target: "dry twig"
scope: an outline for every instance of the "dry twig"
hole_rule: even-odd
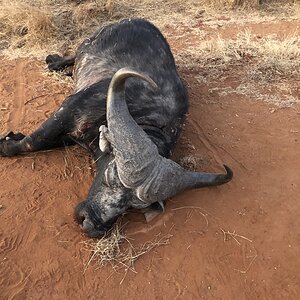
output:
[[[238,240],[237,238],[240,238],[252,243],[253,241],[246,237],[238,234],[234,231],[232,232],[223,230],[222,228],[219,229],[222,231],[224,238],[224,242],[228,240],[229,238],[233,238],[237,243],[238,245],[242,245],[241,244]]]

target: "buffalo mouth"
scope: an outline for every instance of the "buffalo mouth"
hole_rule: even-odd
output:
[[[107,222],[103,223],[101,219],[95,214],[95,210],[89,209],[89,206],[85,203],[87,202],[83,202],[79,204],[78,204],[76,208],[75,209],[74,218],[76,222],[77,222],[84,233],[86,235],[91,238],[98,238],[103,236],[111,229],[117,218],[112,219]]]

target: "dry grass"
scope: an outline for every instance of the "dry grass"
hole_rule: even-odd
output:
[[[253,242],[252,240],[242,235],[237,234],[234,230],[233,232],[223,230],[221,227],[220,230],[221,230],[223,234],[223,238],[224,242],[229,241],[227,240],[232,239],[239,245],[241,245],[240,241],[237,239],[239,238],[247,241],[251,243]]]
[[[275,36],[271,36],[263,37],[252,34],[248,31],[244,32],[239,34],[233,39],[223,39],[219,36],[215,38],[205,41],[200,41],[200,43],[195,45],[191,45],[178,54],[178,60],[183,62],[181,63],[185,65],[190,64],[190,65],[199,64],[210,67],[235,64],[239,61],[243,63],[253,60],[260,65],[258,66],[266,69],[270,68],[279,73],[290,73],[300,66],[300,38],[298,35],[294,34],[283,39],[279,39]]]
[[[73,86],[74,82],[71,76],[67,76],[63,73],[65,72],[50,72],[47,68],[43,73],[44,76],[49,78],[49,79],[59,83],[64,84],[64,87],[67,87],[71,89]]]
[[[202,159],[197,157],[194,155],[188,155],[183,157],[179,160],[179,164],[183,167],[190,170],[195,171],[196,171],[198,166],[199,166],[200,162],[202,162]]]
[[[218,87],[210,89],[209,92],[217,92],[220,97],[225,97],[230,95],[235,94],[246,97],[248,99],[262,101],[266,103],[274,105],[278,108],[288,108],[300,103],[300,99],[297,95],[297,82],[295,83],[283,82],[275,84],[269,84],[265,86],[265,88],[260,87],[256,82],[253,82],[244,80],[243,82],[238,85],[238,87],[234,89],[231,87],[220,88]],[[272,109],[273,113],[276,110]],[[289,87],[286,90],[285,87]]]
[[[133,245],[126,236],[123,231],[123,228],[118,221],[108,234],[97,241],[91,240],[84,242],[84,249],[90,252],[90,257],[85,267],[87,269],[92,261],[96,262],[97,267],[101,268],[110,264],[114,271],[124,270],[124,276],[120,283],[121,284],[129,270],[136,273],[135,267],[135,263],[137,259],[154,249],[160,246],[170,244],[171,234],[163,235],[158,235],[152,240],[138,246],[133,246]]]
[[[247,31],[238,34],[234,39],[223,39],[219,36],[208,40],[203,40],[196,44],[190,46],[179,52],[176,57],[180,65],[186,69],[193,70],[196,65],[199,72],[195,77],[198,83],[211,84],[216,85],[208,91],[212,93],[217,91],[221,97],[234,93],[245,96],[249,98],[266,102],[283,108],[288,107],[300,102],[298,95],[298,81],[300,69],[300,39],[299,35],[292,33],[288,36],[281,38],[274,36],[258,36]],[[240,84],[235,88],[220,85],[228,76],[237,75],[236,72],[240,72],[239,77]],[[228,74],[229,69],[235,70],[235,73]]]
[[[255,0],[203,0],[202,3],[207,6],[208,5],[215,8],[219,9],[224,8],[232,9],[233,8],[255,8],[259,7],[262,2],[266,2],[265,1]]]
[[[61,53],[65,55],[73,51],[75,46],[85,37],[89,35],[101,24],[110,21],[111,10],[112,6],[107,6],[112,1],[98,0],[88,1],[83,5],[77,5],[75,1],[43,0],[19,0],[5,1],[1,1],[0,20],[1,29],[0,34],[0,50],[5,50],[4,54],[11,57],[24,56],[30,55],[35,56],[45,55],[45,53],[53,51]]]
[[[55,26],[52,19],[52,14],[44,8],[45,1],[41,0],[35,2],[21,1],[13,0],[11,1],[1,1],[0,21],[1,27],[1,46],[2,48],[10,42],[13,48],[20,48],[24,46],[26,42],[31,42],[27,45],[30,47],[35,46],[39,47],[50,41],[53,37],[55,30]]]
[[[188,0],[184,2],[180,0],[158,0],[154,2],[149,0],[138,1],[134,0],[130,2],[123,0],[86,0],[79,4],[75,1],[65,0],[14,0],[8,1],[0,0],[0,50],[6,55],[11,57],[32,55],[41,56],[53,51],[66,55],[73,51],[81,41],[92,33],[98,27],[113,21],[126,17],[144,17],[152,21],[162,29],[170,24],[187,26],[192,28],[203,16],[204,8],[206,12],[204,18],[210,19],[212,13],[216,14],[216,8],[224,10],[234,7],[251,7],[256,6],[258,0],[206,0],[198,1]],[[298,16],[299,8],[296,3],[292,7],[285,2],[285,5],[267,5],[275,9],[285,7],[284,11],[290,18],[294,15]],[[263,13],[252,11],[251,16]],[[239,16],[235,21],[245,18],[245,13],[243,17]],[[227,11],[226,15],[231,14]]]

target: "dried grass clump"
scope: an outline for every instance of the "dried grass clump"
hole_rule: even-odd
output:
[[[0,1],[1,8],[0,13],[1,37],[2,43],[10,43],[16,47],[22,47],[26,42],[28,46],[41,46],[50,41],[54,36],[56,30],[51,12],[46,9],[46,0],[38,0],[34,2],[30,1],[10,0],[12,1]]]
[[[205,6],[209,6],[218,9],[241,9],[258,8],[262,8],[271,7],[277,8],[279,4],[280,6],[297,4],[297,0],[201,0],[200,3],[201,4]]]
[[[33,55],[36,56],[44,55],[51,51],[58,52],[65,55],[73,51],[76,46],[85,38],[101,25],[106,24],[111,18],[113,8],[113,4],[112,0],[92,0],[79,3],[76,1],[42,0],[14,0],[8,1],[0,0],[0,4],[1,8],[0,13],[0,51],[7,49],[5,54],[12,57],[20,55],[21,56]]]
[[[138,258],[150,252],[151,250],[160,246],[170,244],[171,234],[163,235],[157,235],[154,239],[136,247],[132,244],[123,232],[123,228],[118,221],[109,233],[98,241],[90,240],[84,243],[84,249],[90,252],[91,254],[85,268],[87,268],[94,260],[99,268],[110,264],[114,271],[125,270],[124,276],[120,284],[122,283],[126,275],[129,270],[136,273],[135,267],[135,263]]]
[[[61,71],[54,72],[47,70],[45,70],[42,72],[43,76],[47,77],[52,80],[62,84],[64,84],[65,89],[67,87],[71,89],[72,89],[74,85],[74,81],[71,76],[66,76],[66,74],[65,73]]]
[[[296,82],[294,86],[289,80],[282,80],[273,84],[269,82],[264,81],[260,82],[249,80],[245,75],[245,79],[236,88],[228,87],[216,87],[208,90],[211,92],[217,92],[220,97],[225,97],[229,95],[235,94],[247,97],[249,99],[260,101],[276,106],[278,108],[288,108],[300,103],[300,99],[297,95],[298,86]]]
[[[85,32],[88,28],[93,27],[99,25],[102,21],[107,21],[112,14],[113,10],[113,0],[95,0],[93,1],[89,1],[81,5],[76,6],[73,10],[72,20],[76,29],[79,34]]]
[[[238,8],[256,8],[264,1],[260,0],[203,0],[200,2],[204,4],[202,5],[208,5],[215,8],[219,9],[223,9],[225,8],[229,9]]]
[[[199,161],[201,161],[202,160],[193,155],[188,155],[180,159],[179,164],[183,167],[190,170],[195,171],[196,171],[198,166],[199,166]]]
[[[264,57],[264,61],[265,67],[269,67],[274,69],[278,71],[286,71],[291,68],[300,66],[300,38],[297,34],[286,38],[282,40],[268,38],[262,43],[257,42],[258,54]]]

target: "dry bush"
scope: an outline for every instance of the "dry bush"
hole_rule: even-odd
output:
[[[84,33],[89,27],[93,27],[99,25],[99,23],[107,21],[112,14],[113,8],[113,2],[110,0],[106,1],[100,0],[90,1],[85,3],[81,5],[76,6],[73,10],[73,14],[72,19],[75,28],[78,33]]]
[[[274,69],[279,72],[283,72],[286,73],[287,71],[292,72],[295,68],[300,66],[300,37],[297,35],[292,35],[282,40],[267,38],[266,40],[265,38],[263,43],[257,43],[256,45],[258,50],[258,54],[264,57],[264,65],[265,67]]]

